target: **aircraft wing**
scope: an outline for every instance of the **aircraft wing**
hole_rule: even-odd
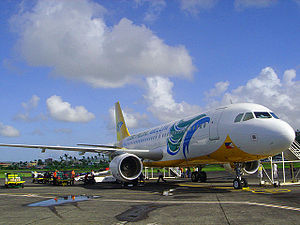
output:
[[[158,160],[162,158],[162,152],[148,150],[136,149],[119,148],[119,147],[112,148],[112,146],[102,147],[82,147],[62,146],[38,145],[15,144],[4,144],[0,143],[0,146],[7,147],[28,148],[37,149],[41,149],[44,153],[46,149],[53,150],[54,150],[75,151],[83,153],[87,152],[98,153],[121,153],[119,154],[125,153],[129,153],[145,159]]]
[[[122,148],[115,145],[106,145],[92,144],[84,144],[80,143],[76,145],[80,146],[84,146],[95,147],[100,147],[111,148],[116,149],[120,149]]]

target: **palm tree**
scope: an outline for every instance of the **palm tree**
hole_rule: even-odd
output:
[[[68,158],[68,154],[64,154],[64,156],[67,162]]]

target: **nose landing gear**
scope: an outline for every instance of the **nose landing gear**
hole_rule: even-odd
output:
[[[248,185],[248,183],[246,179],[241,177],[242,176],[241,167],[241,163],[235,163],[236,178],[234,179],[233,184],[234,189],[242,189],[243,187],[247,187]]]

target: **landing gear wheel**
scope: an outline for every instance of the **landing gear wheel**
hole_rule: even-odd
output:
[[[275,181],[273,184],[273,185],[275,188],[280,186],[280,182],[279,181]]]
[[[241,181],[242,187],[248,187],[248,183],[246,179],[245,178],[241,178]]]
[[[241,189],[242,188],[242,184],[241,179],[240,181],[237,177],[235,180],[234,178],[233,185],[234,189]]]
[[[207,177],[206,172],[202,171],[201,172],[200,170],[199,175],[200,182],[206,182],[207,181]]]
[[[192,172],[191,177],[192,182],[198,182],[199,178],[199,174],[196,172]]]

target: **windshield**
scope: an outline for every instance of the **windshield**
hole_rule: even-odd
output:
[[[241,113],[237,115],[234,121],[236,124],[236,122],[240,122],[244,114],[242,113]]]
[[[254,118],[253,114],[251,113],[253,112],[247,112],[244,117],[243,120],[244,121],[246,121]]]
[[[265,112],[254,112],[256,118],[260,118],[263,119],[267,118],[271,118],[273,117],[269,114],[271,113]]]
[[[275,113],[271,112],[270,113],[274,118],[279,119],[279,118]]]

